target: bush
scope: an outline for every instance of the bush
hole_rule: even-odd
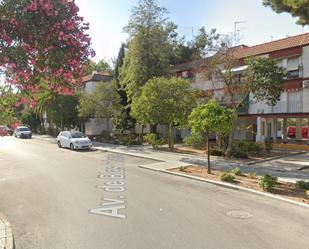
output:
[[[184,138],[183,140],[186,145],[193,148],[200,149],[205,149],[206,145],[206,141],[204,137],[201,134],[197,133],[192,133],[192,134]]]
[[[223,172],[225,173],[220,174],[220,179],[221,181],[230,182],[234,182],[235,178],[233,175],[227,172]]]
[[[250,172],[249,174],[249,178],[254,179],[258,178],[257,177],[256,172]]]
[[[224,152],[222,150],[216,149],[210,149],[210,155],[215,156],[224,156]]]
[[[278,179],[277,177],[268,175],[264,175],[264,176],[260,178],[259,184],[260,186],[263,190],[268,192],[272,190],[275,184],[277,183]]]
[[[307,196],[308,200],[309,198],[309,190],[306,190],[305,192]]]
[[[260,152],[262,151],[262,147],[261,144],[255,142],[249,141],[240,141],[238,145],[239,150],[245,152]]]
[[[187,171],[186,168],[187,167],[181,166],[177,168],[179,169],[178,170],[182,172],[186,172]]]
[[[144,140],[151,145],[154,149],[158,149],[159,147],[160,146],[164,144],[165,142],[164,138],[154,133],[150,133],[144,136]]]
[[[273,138],[266,138],[264,142],[265,142],[265,148],[268,153],[272,150],[273,146]]]
[[[237,167],[233,169],[232,172],[233,173],[238,176],[240,176],[242,173],[240,168],[238,167]]]
[[[296,187],[301,189],[308,190],[309,190],[309,182],[307,181],[306,181],[300,180],[302,181],[297,181],[296,183]]]
[[[237,151],[233,153],[233,156],[237,158],[245,159],[248,158],[248,153],[244,151]]]

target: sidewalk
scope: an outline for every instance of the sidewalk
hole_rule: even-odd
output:
[[[207,166],[207,158],[193,155],[168,152],[155,150],[150,146],[127,146],[113,145],[95,142],[92,142],[96,149],[138,157],[154,160],[158,162],[138,166],[157,171],[166,170],[183,166],[183,167],[195,164],[193,165]],[[227,160],[220,158],[211,156],[211,163],[213,168],[228,171],[236,167],[240,167],[243,173],[255,172],[259,175],[269,174],[277,177],[281,180],[291,182],[295,182],[299,180],[309,180],[309,170],[300,170],[305,165],[295,163],[290,159],[296,156],[289,155],[287,159],[283,158],[259,163],[252,165],[243,164],[239,162]],[[309,153],[304,156],[307,156],[309,161]]]
[[[264,162],[256,163],[250,165],[237,161],[223,159],[225,158],[219,157],[211,156],[211,163],[213,168],[228,171],[236,167],[240,167],[243,173],[256,172],[258,176],[269,174],[277,177],[281,180],[291,182],[295,182],[299,180],[309,180],[309,170],[299,170],[309,165],[309,152],[300,156],[296,154],[294,155],[287,154],[287,157],[278,159],[270,160]],[[183,166],[184,167],[191,165],[207,166],[207,159],[204,157],[193,155],[154,150],[151,146],[146,145],[138,146],[127,146],[102,143],[93,141],[93,145],[95,149],[128,155],[157,161],[151,164],[139,165],[140,167],[157,171],[166,170]],[[34,134],[33,138],[51,142],[55,142],[56,138],[46,135],[40,135]],[[297,160],[297,157],[303,158]]]
[[[9,223],[4,216],[0,213],[0,249],[11,249],[15,248],[14,245],[14,243],[12,231]]]

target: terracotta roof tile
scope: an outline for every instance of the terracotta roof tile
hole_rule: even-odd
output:
[[[305,45],[309,45],[309,33],[304,33],[306,34],[302,34],[282,39],[277,40],[270,42],[249,47],[241,49],[239,49],[237,53],[237,57],[242,58],[250,56],[265,54],[274,51],[282,50],[284,49],[303,46]]]

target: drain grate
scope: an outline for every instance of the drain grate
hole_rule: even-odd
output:
[[[251,213],[244,211],[236,210],[232,210],[234,211],[230,211],[225,214],[228,216],[234,218],[243,219],[247,219],[252,217],[253,215]]]

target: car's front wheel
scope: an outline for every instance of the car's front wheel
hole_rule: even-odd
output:
[[[74,146],[71,142],[70,147],[71,148],[69,149],[74,150]]]
[[[59,148],[62,148],[61,142],[59,140],[57,143]]]

